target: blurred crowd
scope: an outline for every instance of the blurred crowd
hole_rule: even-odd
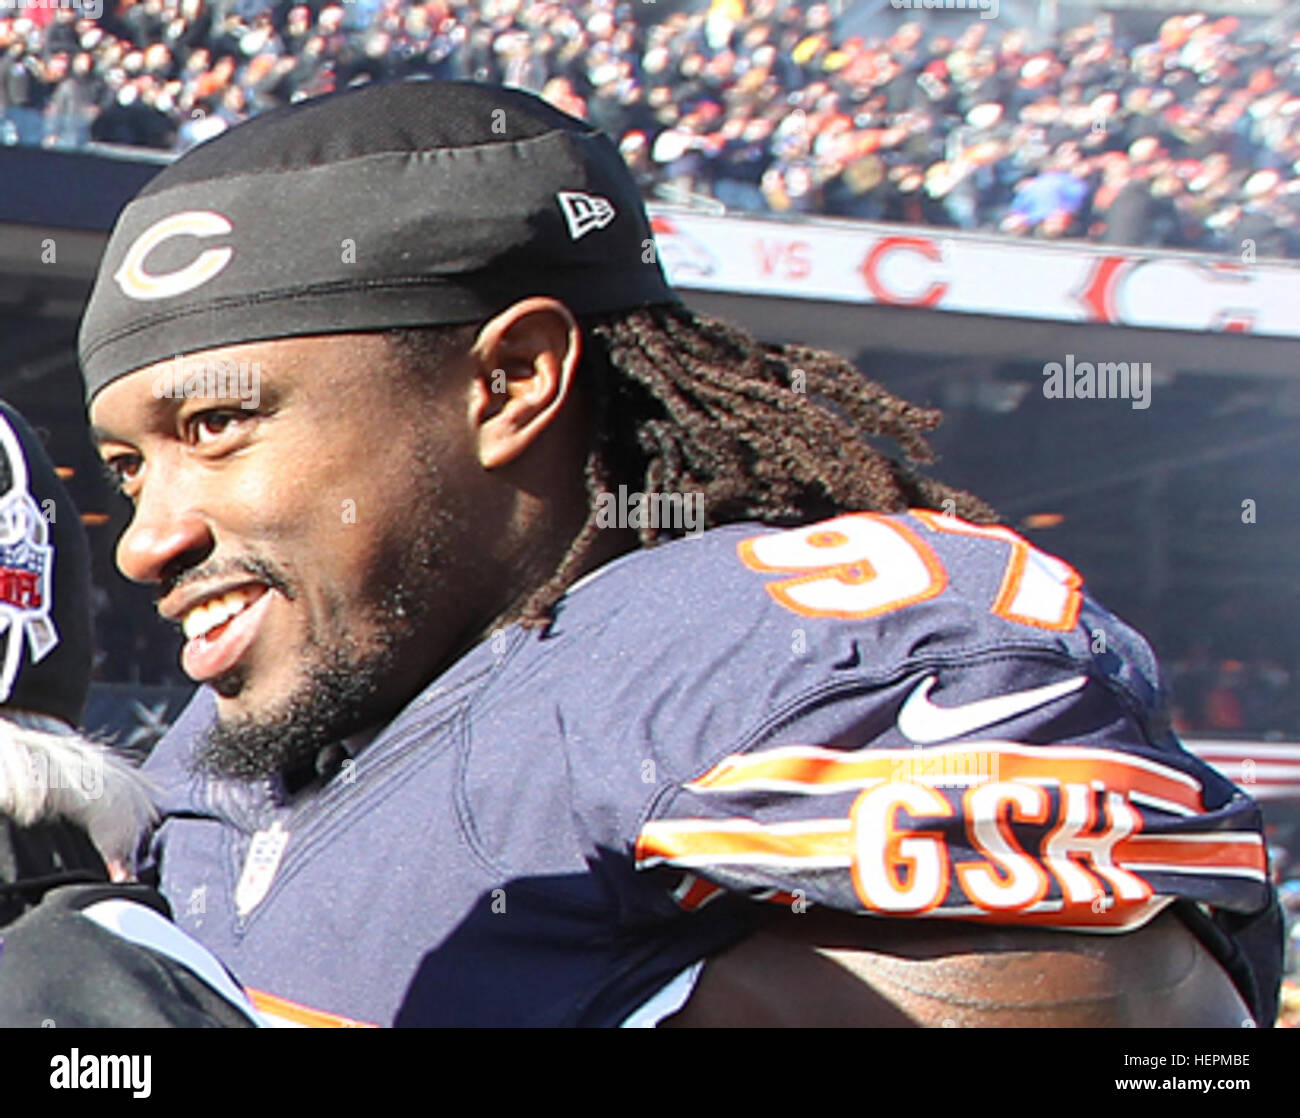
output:
[[[1270,736],[1300,742],[1300,688],[1296,688],[1300,667],[1293,671],[1281,658],[1266,655],[1249,659],[1223,658],[1215,654],[1208,641],[1196,644],[1185,656],[1167,662],[1167,682],[1170,690],[1176,729],[1183,733],[1227,736],[1239,734],[1251,737]]]
[[[1082,236],[1110,243],[1216,249],[1249,256],[1300,256],[1300,54],[1294,41],[1255,41],[1234,18],[1172,16],[1149,43],[1116,36],[1105,17],[1040,43],[1030,33],[975,18],[959,35],[929,34],[899,11],[887,37],[840,36],[828,5],[765,0],[703,0],[700,8],[659,17],[651,4],[602,0],[354,0],[294,5],[281,0],[103,0],[103,8],[12,7],[24,0],[0,0],[0,142],[76,146],[90,140],[182,151],[256,112],[361,82],[409,76],[487,80],[529,89],[608,132],[650,196],[689,202],[708,199],[734,210],[911,222],[1049,238]]]

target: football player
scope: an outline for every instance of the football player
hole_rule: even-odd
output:
[[[173,927],[167,902],[150,886],[127,881],[126,862],[153,815],[147,783],[119,757],[77,732],[91,680],[90,552],[82,524],[36,433],[16,410],[0,401],[0,1027],[252,1027],[262,1022],[242,991],[211,954]]]
[[[524,93],[465,83],[420,82],[369,87],[267,113],[185,154],[129,203],[110,238],[79,341],[95,444],[134,510],[116,555],[125,576],[157,587],[159,613],[183,629],[182,667],[202,687],[149,761],[164,817],[144,858],[189,930],[238,973],[264,1010],[309,1024],[712,1024],[1141,1025],[1270,1023],[1275,1012],[1281,939],[1256,804],[1181,748],[1164,719],[1156,666],[1143,639],[1087,596],[1075,571],[1008,531],[978,499],[928,479],[870,445],[881,436],[921,463],[936,414],[892,397],[834,354],[766,344],[685,308],[664,281],[642,205],[614,146],[590,128]]]

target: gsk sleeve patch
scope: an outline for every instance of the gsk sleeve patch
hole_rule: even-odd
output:
[[[1098,930],[1125,930],[1142,924],[1176,897],[1246,914],[1266,907],[1270,893],[1260,816],[1256,803],[1156,727],[1154,665],[1143,641],[1083,595],[1081,578],[1065,563],[1037,550],[1013,532],[919,511],[908,517],[848,514],[817,525],[756,535],[737,544],[737,558],[765,584],[771,599],[809,625],[860,629],[864,661],[880,655],[883,675],[865,661],[858,676],[809,693],[805,703],[721,756],[697,742],[667,751],[710,759],[655,804],[634,842],[637,868],[673,867],[673,898],[684,908],[701,908],[726,890],[782,902],[791,897],[863,914],[941,917]],[[1118,647],[1094,656],[1079,618],[1085,609],[1111,626]]]

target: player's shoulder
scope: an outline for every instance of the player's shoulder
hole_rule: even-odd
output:
[[[527,647],[516,663],[505,706],[518,711],[521,697],[531,692],[564,728],[567,764],[578,786],[607,787],[611,771],[627,771],[627,809],[641,790],[686,785],[726,756],[754,748],[793,723],[828,740],[842,734],[887,745],[905,699],[919,690],[912,706],[927,712],[930,689],[942,686],[947,703],[1031,692],[1037,701],[1094,683],[1074,706],[1084,711],[1104,692],[1143,727],[1142,742],[1163,735],[1155,660],[1142,637],[1087,597],[1077,572],[1004,527],[978,526],[925,510],[896,514],[852,513],[794,528],[738,523],[624,556],[581,583],[562,601],[552,633]]]
[[[173,812],[187,810],[192,807],[192,799],[197,790],[194,769],[194,755],[199,743],[216,718],[215,698],[207,687],[198,687],[178,716],[151,750],[142,767],[153,788],[155,804],[164,816]]]
[[[652,596],[659,602],[702,607],[689,615],[673,616],[674,623],[711,622],[720,609],[779,607],[791,613],[819,620],[867,621],[899,612],[908,607],[942,598],[946,604],[966,604],[983,582],[993,581],[1006,599],[986,604],[996,615],[1044,628],[1069,629],[1074,618],[1067,590],[1081,584],[1080,577],[1067,563],[1041,550],[1004,525],[978,525],[931,510],[913,509],[896,513],[846,512],[822,521],[785,527],[753,522],[736,522],[628,553],[582,579],[565,598],[566,606],[581,599],[611,609]],[[1053,601],[1043,600],[1046,582],[1062,584]]]
[[[848,661],[888,678],[919,657],[970,656],[1011,648],[1084,662],[1109,649],[1123,682],[1150,700],[1156,670],[1153,656],[1139,635],[1085,594],[1082,578],[1067,562],[1040,549],[1007,527],[976,525],[927,509],[902,513],[847,513],[816,523],[786,528],[750,523],[731,524],[622,557],[580,584],[562,603],[556,630],[605,634],[621,672],[673,662],[683,672],[707,666],[712,675],[745,680],[820,669],[831,672]]]

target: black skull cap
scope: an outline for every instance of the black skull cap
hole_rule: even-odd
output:
[[[188,152],[157,175],[123,211],[110,238],[81,326],[79,344],[87,404],[107,383],[146,366],[217,347],[277,338],[485,321],[521,298],[539,294],[561,299],[576,314],[608,312],[679,301],[664,278],[639,190],[614,145],[595,129],[523,91],[470,82],[406,81],[360,87],[263,113]]]

